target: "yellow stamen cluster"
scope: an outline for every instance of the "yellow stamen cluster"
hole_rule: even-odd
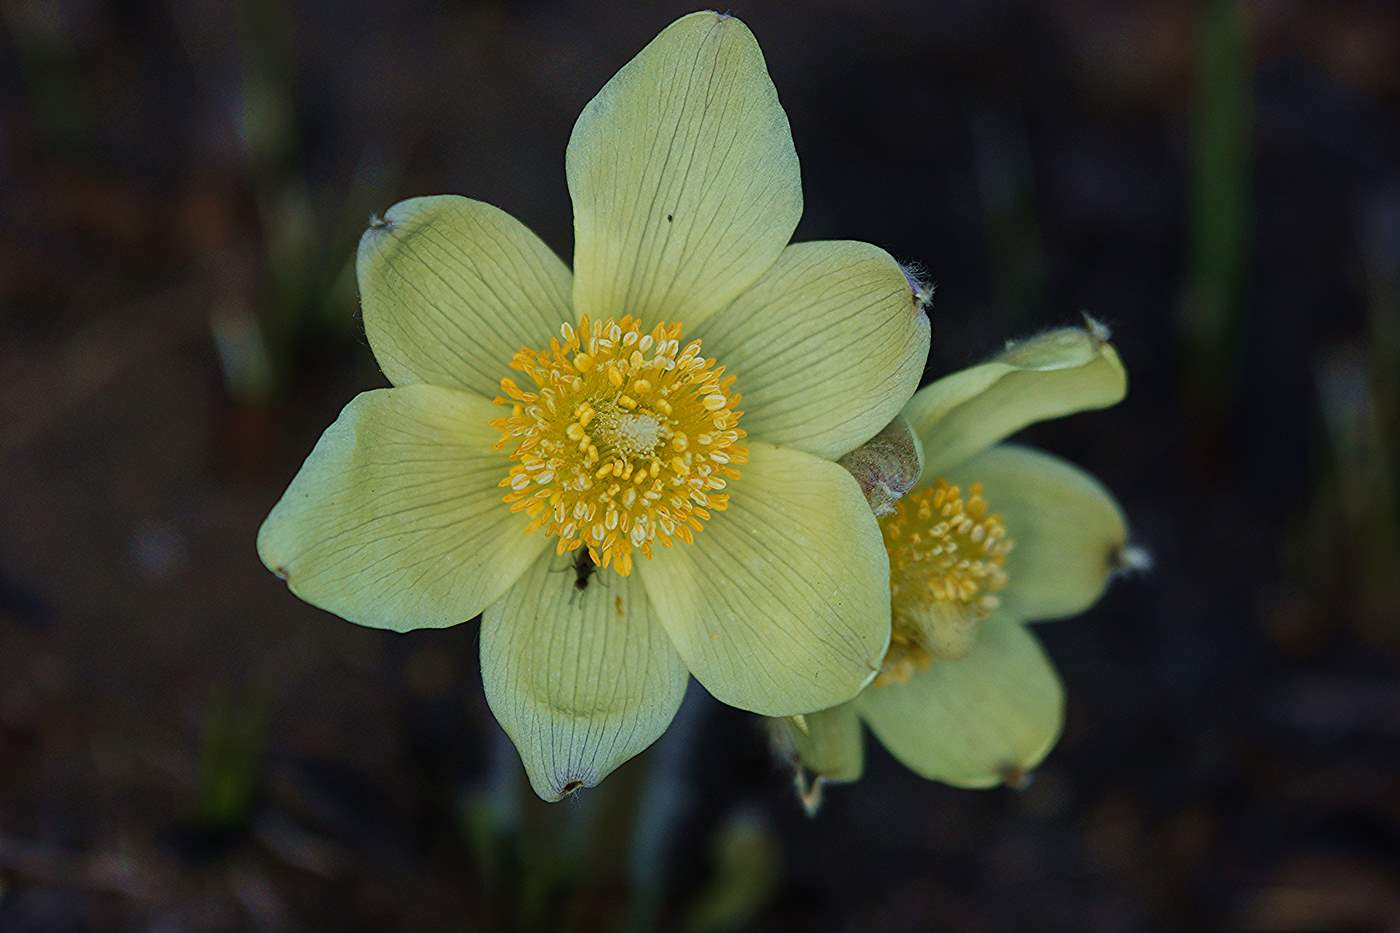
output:
[[[895,512],[879,521],[890,562],[892,605],[892,638],[875,686],[907,682],[914,673],[928,668],[933,658],[957,656],[947,645],[970,635],[973,625],[1000,604],[996,593],[1006,586],[1005,560],[1014,545],[999,515],[991,513],[980,483],[971,483],[965,500],[959,487],[940,479],[933,484],[915,491],[898,502]]]
[[[502,433],[497,449],[510,449],[511,469],[501,483],[512,511],[524,511],[533,519],[527,528],[558,536],[557,554],[587,548],[595,564],[629,575],[635,549],[650,558],[655,541],[669,548],[675,538],[689,543],[712,513],[728,508],[727,482],[740,478],[735,465],[747,462],[747,449],[738,443],[746,434],[738,428],[740,395],[730,393],[735,376],[702,355],[698,338],[682,346],[680,323],[660,323],[647,333],[632,316],[593,322],[584,315],[576,328],[565,322],[546,350],[523,348],[514,355],[509,365],[526,376],[533,387],[523,390],[512,377],[503,378],[498,403],[511,405],[511,415],[490,422]]]

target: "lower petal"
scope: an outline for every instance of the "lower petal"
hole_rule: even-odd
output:
[[[965,658],[938,661],[906,683],[868,689],[856,700],[856,710],[895,758],[925,778],[965,788],[982,788],[1013,781],[1037,767],[1058,739],[1063,724],[1064,696],[1060,679],[1034,637],[1022,625],[992,616],[979,625],[976,644]]]
[[[545,801],[556,801],[578,789],[591,787],[655,741],[671,722],[683,698],[688,680],[686,669],[651,608],[640,580],[602,570],[585,577],[574,570],[575,553],[557,557],[552,551],[540,556],[516,586],[484,612],[480,648],[483,683],[490,708],[517,747],[535,792]]]
[[[471,393],[424,385],[365,392],[353,399],[325,432],[259,531],[257,547],[264,564],[285,580],[293,593],[310,603],[358,624],[397,631],[448,626],[469,620],[502,595],[547,543],[542,535],[525,535],[526,516],[510,512],[497,485],[508,469],[507,458],[493,448],[498,433],[487,424],[498,412],[491,402]]]
[[[1068,617],[1085,611],[1101,597],[1128,541],[1126,521],[1114,498],[1093,476],[1062,459],[1034,449],[1003,444],[985,452],[952,471],[948,479],[964,488],[979,481],[992,510],[1000,514],[1014,545],[1004,564],[1009,583],[998,594],[1002,613],[1020,621],[1039,621]]]
[[[801,452],[764,443],[752,443],[741,478],[733,482],[728,510],[713,515],[692,543],[657,549],[652,559],[638,561],[638,569],[657,612],[690,671],[717,699],[736,707],[771,716],[792,715],[827,708],[851,699],[878,671],[891,633],[888,561],[878,526],[854,479],[837,465]]]
[[[806,732],[789,719],[781,720],[782,726],[801,765],[814,775],[827,781],[848,782],[858,781],[863,772],[864,756],[860,722],[853,703],[845,703],[836,707],[803,716]]]

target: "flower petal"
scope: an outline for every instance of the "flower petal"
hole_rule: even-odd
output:
[[[949,480],[965,488],[973,482],[982,482],[985,497],[992,510],[1001,515],[1014,545],[1004,564],[1010,582],[998,594],[1004,614],[1020,621],[1048,620],[1075,615],[1091,607],[1101,596],[1127,542],[1127,522],[1111,494],[1092,475],[1057,457],[1034,449],[1002,444],[979,455],[950,473]]]
[[[1126,376],[1117,353],[1095,323],[1093,329],[1063,328],[1009,346],[1007,350],[990,361],[944,377],[916,393],[904,413],[924,443],[925,456],[924,482],[931,482],[959,464],[1033,422],[1117,404],[1126,394]]]
[[[670,25],[614,76],[580,114],[567,149],[566,166],[575,224],[574,302],[578,311],[599,318],[632,314],[651,324],[661,320],[683,320],[688,328],[722,308],[773,264],[790,238],[803,209],[799,169],[787,119],[754,36],[739,19],[710,11],[685,16]]]
[[[509,512],[497,485],[508,469],[507,457],[493,449],[498,434],[487,423],[497,412],[492,404],[478,395],[422,385],[364,392],[352,400],[323,435],[259,531],[257,548],[265,565],[286,580],[291,590],[303,600],[358,624],[397,631],[444,627],[467,621],[501,596],[548,543],[542,535],[523,535],[527,517]]]
[[[671,722],[684,696],[689,674],[651,608],[641,581],[606,571],[595,572],[582,592],[576,588],[572,554],[557,557],[552,551],[540,556],[517,585],[482,615],[481,666],[486,696],[493,713],[516,745],[536,793],[545,801],[555,801],[580,788],[591,787],[656,740]]]
[[[457,196],[416,197],[394,205],[361,236],[357,268],[367,338],[384,373],[395,386],[419,383],[468,389],[490,398],[496,394],[513,354],[523,346],[543,346],[563,322],[573,320],[570,299],[571,276],[566,266],[536,235],[510,215],[489,204]]]
[[[848,782],[859,780],[863,772],[864,756],[860,722],[853,703],[845,703],[830,709],[804,715],[807,730],[805,734],[788,719],[781,720],[782,726],[803,767],[827,781]]]
[[[738,377],[734,388],[744,395],[744,428],[753,437],[834,459],[858,447],[886,426],[909,400],[923,372],[929,346],[929,323],[898,264],[879,247],[852,241],[799,243],[788,247],[768,272],[724,310],[690,333],[702,340],[705,355],[715,357]]]
[[[991,787],[1034,769],[1054,746],[1063,725],[1064,697],[1059,677],[1033,636],[1020,624],[992,617],[980,624],[976,644],[970,654],[961,659],[935,661],[928,671],[915,675],[909,682],[865,690],[855,703],[858,712],[893,756],[922,777],[966,788]]]
[[[792,715],[833,706],[851,698],[878,672],[890,634],[888,561],[878,527],[854,479],[839,466],[798,451],[754,442],[741,478],[733,483],[729,510],[714,514],[692,544],[677,543],[636,564],[655,608],[691,673],[721,702],[769,716]]]

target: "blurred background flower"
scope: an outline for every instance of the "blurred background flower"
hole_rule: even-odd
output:
[[[871,742],[863,780],[807,821],[751,717],[716,706],[694,687],[663,742],[587,796],[551,811],[532,799],[479,691],[475,626],[397,636],[344,625],[287,597],[250,546],[259,521],[345,397],[381,382],[357,318],[352,254],[365,218],[411,192],[461,192],[508,208],[564,257],[573,249],[561,152],[577,112],[618,66],[688,6],[516,2],[0,1],[0,773],[0,929],[175,929],[926,929],[1374,929],[1400,916],[1400,817],[1391,788],[1400,759],[1400,590],[1396,484],[1400,375],[1400,14],[1389,2],[988,2],[743,3],[731,8],[758,33],[801,154],[806,205],[796,239],[855,237],[924,264],[935,284],[931,377],[988,357],[1004,338],[1074,321],[1082,307],[1110,323],[1133,384],[1124,404],[1019,437],[1091,469],[1116,495],[1159,566],[1071,624],[1037,630],[1069,690],[1064,735],[1027,790],[969,793],[916,780]]]

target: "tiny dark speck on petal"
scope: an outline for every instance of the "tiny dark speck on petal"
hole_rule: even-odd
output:
[[[576,779],[568,782],[561,788],[561,797],[566,797],[581,789],[584,785],[582,781]]]
[[[673,214],[667,214],[667,221],[669,222],[673,222],[674,216]]]
[[[273,572],[280,580],[285,581],[289,580],[289,571],[283,566],[280,565],[275,568]]]

